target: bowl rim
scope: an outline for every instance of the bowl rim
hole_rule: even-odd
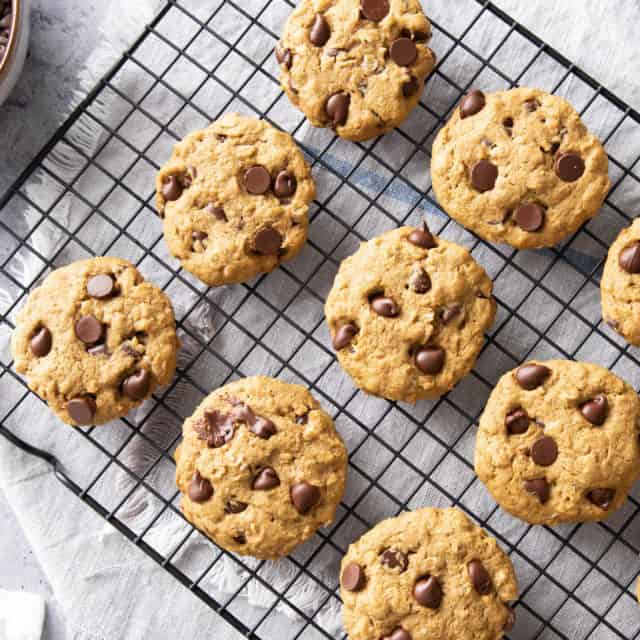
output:
[[[12,0],[12,7],[13,17],[10,36],[5,53],[0,63],[0,77],[9,65],[17,41],[18,35],[17,33],[21,9],[21,0]]]

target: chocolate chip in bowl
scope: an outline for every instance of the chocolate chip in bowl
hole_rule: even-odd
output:
[[[29,34],[29,0],[0,0],[0,105],[4,102],[15,85],[24,65],[28,46]]]
[[[4,59],[6,53],[9,47],[12,32],[13,20],[13,9],[9,0],[0,0],[0,58]]]

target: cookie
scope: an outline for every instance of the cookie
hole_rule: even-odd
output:
[[[599,140],[588,132],[579,115],[566,100],[535,89],[519,88],[486,95],[479,91],[473,91],[466,95],[450,120],[439,133],[433,146],[431,170],[434,191],[441,205],[451,217],[486,240],[509,244],[521,250],[552,246],[573,233],[585,222],[597,214],[610,187],[607,156]]]
[[[428,640],[434,638],[462,640],[498,640],[515,625],[515,614],[507,603],[518,598],[518,586],[510,559],[484,530],[474,524],[457,508],[425,508],[383,521],[350,546],[341,566],[341,590],[345,628],[351,640]]]
[[[550,524],[603,520],[624,503],[631,487],[640,474],[640,401],[632,388],[607,369],[588,363],[559,360],[529,362],[504,375],[492,392],[480,421],[475,454],[475,470],[497,502],[508,512],[532,524]]]
[[[610,248],[601,281],[602,311],[603,319],[630,343],[636,346],[640,345],[640,219],[636,219],[630,227],[621,231],[618,237]]]
[[[425,80],[435,66],[435,56],[427,44],[431,37],[431,25],[423,13],[419,0],[303,0],[290,16],[274,54],[281,69],[281,85],[291,101],[306,115],[312,125],[319,127],[333,127],[339,136],[354,141],[365,140],[378,136],[400,125],[419,102]]]
[[[362,244],[355,254],[342,262],[325,306],[325,313],[340,364],[352,377],[358,387],[369,393],[390,399],[410,402],[443,395],[471,370],[484,342],[484,332],[494,323],[496,304],[492,297],[492,283],[483,268],[479,266],[465,248],[432,235],[426,226],[419,229],[404,227],[391,231]]]
[[[101,424],[125,415],[150,395],[157,386],[169,383],[175,370],[178,345],[173,310],[169,299],[159,288],[145,281],[134,265],[124,260],[110,257],[101,257],[76,262],[51,272],[37,289],[31,292],[26,304],[17,316],[16,328],[12,338],[12,349],[16,370],[26,376],[29,387],[42,398],[63,422],[74,425]]]
[[[307,390],[300,386],[265,377],[250,377],[231,383],[210,394],[183,425],[183,440],[176,453],[178,487],[183,494],[182,510],[186,518],[223,548],[236,553],[264,559],[274,559],[288,554],[297,545],[311,537],[318,528],[331,523],[344,492],[347,469],[347,452],[333,422]]]
[[[307,236],[309,204],[315,196],[315,188],[310,169],[292,137],[263,121],[229,112],[208,128],[191,134],[175,146],[172,157],[157,175],[157,208],[164,221],[164,236],[171,252],[181,262],[182,266],[209,286],[215,286],[246,281],[260,274],[272,271],[280,262],[293,259],[304,245]]]

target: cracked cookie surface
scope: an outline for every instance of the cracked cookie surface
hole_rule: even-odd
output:
[[[164,236],[172,254],[181,261],[182,266],[209,286],[215,286],[246,281],[260,274],[272,271],[280,262],[293,259],[303,247],[307,236],[309,204],[315,196],[315,187],[309,166],[291,136],[276,129],[266,122],[229,112],[206,129],[192,133],[175,146],[171,159],[157,175],[157,208],[164,221]]]
[[[476,473],[503,509],[530,523],[554,525],[559,523],[603,520],[623,504],[640,471],[640,451],[638,441],[640,430],[640,401],[632,388],[610,371],[594,364],[561,360],[530,362],[504,375],[492,392],[480,421],[475,454]]]
[[[514,626],[515,616],[508,603],[518,597],[518,587],[512,564],[509,558],[486,532],[474,524],[457,508],[424,508],[382,521],[350,546],[341,566],[341,593],[344,604],[345,628],[351,640],[429,640],[433,638],[454,638],[458,640],[498,640]]]
[[[440,203],[451,217],[486,240],[510,244],[516,248],[527,249],[552,246],[573,233],[585,222],[598,213],[609,190],[608,159],[600,141],[588,132],[579,115],[566,100],[535,89],[519,88],[490,94],[474,91],[465,96],[450,120],[439,133],[433,146],[431,171],[434,191]]]
[[[428,230],[404,227],[386,233],[362,244],[356,253],[342,262],[325,306],[325,313],[340,364],[353,378],[357,386],[367,392],[390,399],[411,402],[444,394],[469,373],[484,343],[484,332],[494,323],[496,304],[492,297],[492,281],[465,248],[432,235]]]
[[[636,219],[630,227],[622,230],[617,238],[610,248],[604,269],[601,285],[603,319],[616,331],[632,344],[640,347],[640,219]]]
[[[124,260],[110,257],[101,257],[73,263],[50,273],[38,288],[32,291],[24,308],[19,312],[12,340],[12,350],[17,371],[25,375],[30,388],[48,403],[49,407],[66,423],[77,425],[101,424],[125,415],[152,393],[157,386],[167,384],[175,371],[178,343],[172,306],[166,295],[154,285],[145,281],[134,265]]]
[[[265,377],[250,377],[231,383],[210,394],[184,424],[182,442],[176,452],[178,486],[183,495],[181,507],[185,517],[222,547],[236,553],[266,559],[274,559],[286,555],[313,535],[317,529],[331,523],[344,492],[347,469],[347,451],[331,419],[307,390],[300,386]]]
[[[380,135],[400,125],[418,103],[427,77],[435,67],[435,56],[427,45],[431,35],[431,26],[424,14],[418,0],[303,0],[290,16],[276,50],[276,57],[281,69],[281,84],[292,103],[302,110],[312,124],[319,127],[333,127],[339,136],[352,140],[366,140]]]

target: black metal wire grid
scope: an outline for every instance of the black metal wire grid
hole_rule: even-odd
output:
[[[640,527],[638,493],[608,522],[551,528],[527,526],[505,515],[488,496],[474,474],[472,456],[476,424],[490,390],[502,373],[531,357],[591,358],[619,373],[638,388],[640,377],[638,354],[601,322],[598,306],[599,279],[607,248],[619,229],[630,222],[630,206],[639,192],[640,115],[492,4],[482,0],[459,0],[455,24],[448,1],[434,1],[431,8],[439,63],[419,107],[402,128],[369,144],[347,144],[325,130],[300,139],[305,123],[287,104],[279,89],[272,53],[280,28],[294,4],[288,0],[219,1],[169,0],[156,18],[47,145],[0,202],[0,227],[12,245],[1,257],[0,283],[13,294],[2,307],[1,335],[9,333],[30,289],[50,270],[74,257],[111,253],[131,258],[171,295],[179,291],[191,300],[178,319],[179,334],[195,349],[170,386],[159,391],[140,420],[122,419],[118,444],[106,443],[101,429],[77,429],[72,434],[102,460],[100,465],[70,472],[56,456],[25,444],[17,417],[28,402],[38,402],[13,370],[9,354],[0,353],[0,432],[19,447],[48,461],[62,483],[248,638],[270,638],[283,610],[296,616],[279,628],[279,638],[332,637],[318,620],[339,598],[338,565],[356,529],[363,532],[383,517],[425,504],[457,505],[495,536],[512,557],[522,586],[513,638],[639,638],[640,622],[633,593]],[[306,384],[349,434],[350,486],[334,525],[287,559],[293,576],[284,589],[270,584],[266,563],[237,558],[209,544],[206,558],[196,571],[181,564],[181,551],[200,534],[191,527],[173,550],[159,550],[149,538],[154,526],[169,517],[181,519],[175,485],[157,482],[157,470],[172,478],[173,455],[183,417],[172,400],[188,386],[198,399],[229,379],[261,372]],[[335,362],[321,307],[340,260],[361,241],[400,224],[416,224],[425,216],[437,233],[466,244],[495,280],[499,314],[473,374],[443,399],[411,406],[369,398],[354,388]],[[545,252],[520,252],[486,243],[460,228],[438,209],[429,184],[428,157],[435,133],[470,86],[495,89],[520,85],[536,85],[569,98],[604,140],[611,157],[613,187],[603,214],[561,245]],[[297,136],[309,158],[319,187],[307,248],[299,259],[251,283],[216,291],[204,289],[166,253],[153,206],[153,176],[175,139],[232,108],[259,115]],[[243,578],[230,594],[212,588],[207,579],[224,559],[237,565]],[[61,147],[84,159],[76,178],[61,180],[46,160]],[[73,129],[86,117],[103,132],[97,150],[89,156],[74,142]],[[131,500],[143,494],[153,506],[151,517],[136,525],[122,515]],[[144,470],[131,468],[124,453],[138,440],[154,452]],[[205,336],[195,330],[190,316],[204,306],[216,315],[216,330]],[[310,611],[298,605],[292,595],[307,580],[322,592]],[[156,438],[146,427],[161,413],[177,426],[169,441]],[[83,208],[80,218],[68,229],[56,213],[69,196]],[[48,256],[31,239],[48,226],[63,238]],[[104,122],[98,105],[107,97],[124,106],[119,125]],[[243,597],[253,584],[271,596],[268,608],[247,607]],[[31,187],[43,174],[61,187],[55,198],[47,200]],[[12,265],[27,256],[41,267],[21,279]],[[132,68],[145,80],[124,91],[118,79]],[[132,480],[123,492],[113,496],[113,470]],[[95,246],[91,229],[113,229],[108,241]],[[102,161],[113,144],[121,150],[117,167]],[[156,132],[143,140],[136,137],[142,120]],[[22,226],[18,214],[28,207],[38,218]],[[183,87],[186,67],[201,79],[193,86]],[[175,41],[176,25],[191,25],[183,39]],[[507,53],[515,43],[520,53],[517,59]],[[144,53],[153,41],[153,57]],[[159,60],[158,46],[168,54]]]

